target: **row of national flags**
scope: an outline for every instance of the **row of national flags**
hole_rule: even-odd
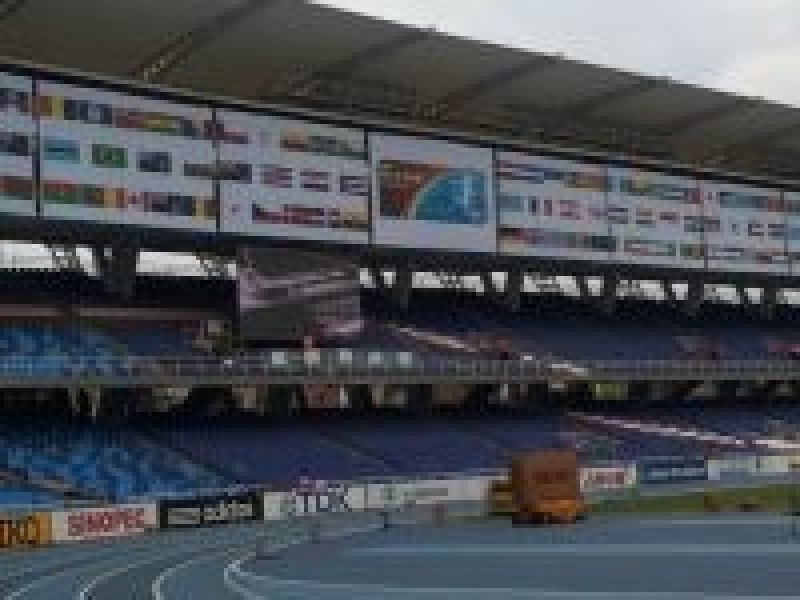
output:
[[[47,204],[70,205],[118,211],[153,213],[175,216],[191,217],[200,221],[212,221],[216,219],[217,211],[216,201],[210,197],[199,197],[183,194],[143,191],[133,191],[123,188],[78,184],[70,182],[45,180],[42,184],[42,201]]]
[[[284,189],[291,189],[296,188],[309,191],[324,193],[333,193],[337,192],[347,196],[368,198],[370,186],[368,175],[352,174],[343,173],[338,175],[325,171],[314,169],[295,169],[288,166],[274,164],[263,166],[262,171],[261,183],[269,187]]]
[[[342,229],[354,231],[365,232],[369,230],[368,213],[364,210],[356,210],[333,207],[310,206],[295,204],[283,204],[276,206],[263,206],[257,203],[252,203],[252,222],[260,224],[285,225],[331,229]]]

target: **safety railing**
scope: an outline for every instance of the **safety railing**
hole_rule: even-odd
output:
[[[529,380],[599,381],[621,379],[681,377],[687,379],[754,377],[800,378],[800,360],[658,360],[572,361],[533,359],[496,360],[434,357],[404,352],[376,352],[357,350],[332,350],[310,352],[282,351],[226,357],[193,356],[189,357],[81,357],[53,356],[0,358],[0,383],[35,381],[72,381],[85,385],[134,380],[164,382],[183,380],[230,380],[234,383],[245,383],[250,380],[275,379],[351,380],[356,379],[411,377],[437,379],[510,381]]]

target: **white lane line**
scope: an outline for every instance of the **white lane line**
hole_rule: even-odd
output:
[[[610,544],[603,543],[585,544],[568,544],[561,545],[500,545],[438,546],[394,546],[355,548],[348,551],[350,555],[387,557],[396,556],[425,557],[450,556],[557,556],[594,557],[639,557],[646,558],[670,556],[746,556],[752,558],[782,556],[792,556],[800,554],[800,546],[785,544]]]
[[[194,554],[198,552],[203,552],[205,544],[200,544],[196,546],[185,547],[180,550],[159,554],[155,556],[151,555],[148,559],[124,565],[116,569],[104,573],[96,577],[82,587],[79,593],[76,597],[76,600],[91,600],[91,594],[97,587],[118,576],[146,565],[187,554]],[[212,544],[215,549],[220,544]],[[226,546],[226,549],[230,550],[231,546]],[[238,548],[241,544],[237,543]],[[219,554],[224,553],[220,550]],[[216,551],[213,555],[217,555]]]
[[[180,572],[204,561],[236,551],[244,544],[238,544],[234,546],[229,546],[217,552],[193,557],[183,562],[176,564],[161,572],[153,582],[151,589],[152,595],[154,600],[165,600],[165,596],[163,590],[165,583]],[[252,544],[252,542],[244,545]]]
[[[245,580],[256,580],[267,593],[290,590],[301,592],[308,598],[322,598],[321,592],[347,592],[350,599],[370,599],[388,597],[397,597],[409,600],[444,595],[450,597],[483,597],[539,599],[609,600],[641,600],[645,597],[649,600],[786,600],[787,596],[749,596],[718,594],[708,594],[704,592],[607,592],[601,591],[553,590],[530,588],[503,588],[411,587],[402,587],[379,584],[361,584],[279,579],[266,576],[258,576],[232,568],[229,577],[232,584],[230,588],[240,593],[248,600],[265,600],[268,596],[260,596],[234,579],[234,574]]]

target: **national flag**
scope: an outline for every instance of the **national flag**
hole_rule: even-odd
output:
[[[786,238],[787,233],[787,229],[786,225],[777,223],[768,223],[768,236],[772,239],[777,239],[781,240]]]
[[[79,163],[81,155],[79,142],[72,140],[49,138],[42,139],[42,156],[44,160],[73,163]]]
[[[570,220],[581,220],[581,209],[580,204],[577,200],[567,199],[563,199],[559,202],[560,206],[559,215],[561,219]]]
[[[350,196],[363,197],[368,197],[369,193],[369,176],[342,174],[339,179],[340,193]]]
[[[308,190],[320,192],[331,192],[330,175],[328,172],[310,169],[302,170],[300,175],[302,188]]]
[[[609,204],[607,211],[608,222],[613,225],[627,225],[630,221],[628,208]]]
[[[764,237],[764,225],[761,223],[752,221],[748,223],[747,230],[749,237],[757,237],[761,238]]]
[[[495,173],[498,179],[513,181],[518,181],[536,184],[544,184],[546,180],[545,171],[540,167],[534,165],[503,160],[498,160],[495,167]]]
[[[262,166],[262,183],[267,186],[271,187],[288,189],[293,187],[293,168],[280,165],[266,164]]]
[[[80,190],[78,185],[70,182],[50,181],[45,181],[42,186],[43,190],[43,198],[45,202],[53,204],[78,204]]]
[[[250,137],[248,132],[244,130],[239,130],[229,129],[227,125],[222,124],[218,126],[215,136],[221,143],[233,145],[248,145],[250,142]]]
[[[40,96],[37,103],[37,111],[40,117],[53,119],[54,120],[65,120],[65,98],[58,96]]]
[[[33,183],[31,179],[22,177],[12,176],[4,176],[0,175],[0,197],[4,197],[15,200],[33,200]]]
[[[659,220],[663,222],[672,224],[677,226],[680,222],[680,215],[676,212],[661,212],[659,215]]]

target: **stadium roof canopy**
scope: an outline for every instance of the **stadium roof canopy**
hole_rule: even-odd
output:
[[[800,109],[771,102],[701,88],[662,78],[628,73],[568,59],[459,38],[431,30],[417,29],[298,0],[0,0],[0,55],[21,60],[242,99],[378,117],[529,142],[570,146],[775,176],[800,181]]]

